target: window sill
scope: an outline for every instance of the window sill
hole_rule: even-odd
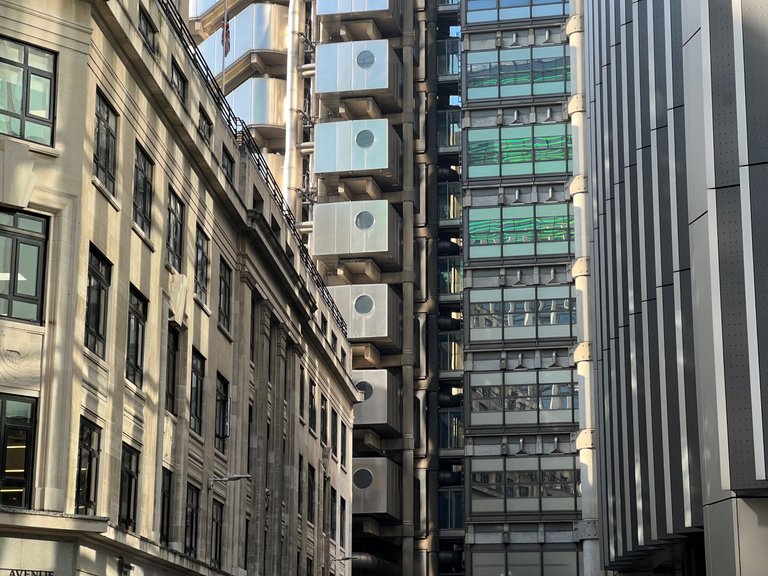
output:
[[[299,421],[301,425],[305,425],[306,423],[306,421],[304,417],[303,416],[299,416]]]
[[[144,231],[134,222],[132,222],[132,229],[142,241],[148,247],[152,253],[156,253],[156,248],[150,239],[146,235]]]
[[[131,381],[124,377],[124,383],[126,388],[133,393],[136,397],[146,403],[147,397],[143,390]]]
[[[109,373],[109,367],[107,363],[104,359],[100,357],[94,352],[88,348],[84,346],[83,351],[83,355],[91,362],[99,368],[106,373]]]
[[[234,340],[229,330],[220,324],[216,323],[219,330],[229,342],[230,344],[234,342]]]
[[[166,269],[171,275],[175,275],[176,274],[180,275],[183,273],[174,266],[166,261],[164,265]]]
[[[210,317],[212,316],[212,312],[205,302],[202,301],[196,293],[193,298],[195,302],[209,318]]]
[[[121,207],[119,203],[112,193],[109,192],[103,184],[96,176],[92,176],[91,181],[94,186],[105,198],[108,202],[114,209],[117,213],[121,211]]]
[[[40,155],[55,159],[61,157],[61,150],[54,147],[3,134],[0,137],[0,138],[5,139],[28,146],[30,151]]]

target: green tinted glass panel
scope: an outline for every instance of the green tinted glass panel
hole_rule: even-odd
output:
[[[24,55],[24,48],[22,45],[7,39],[0,39],[0,58],[9,60],[20,63],[23,63]]]
[[[0,110],[4,110],[10,112],[18,114],[22,114],[23,73],[23,69],[4,62],[0,62]]]
[[[28,64],[31,67],[48,72],[54,72],[54,55],[50,53],[42,51],[32,47],[29,47]]]
[[[44,119],[51,119],[51,79],[31,74],[29,78],[29,92],[28,111],[29,115]]]
[[[37,295],[38,291],[38,280],[37,275],[40,252],[39,246],[19,243],[18,268],[16,292],[20,295],[33,297]]]
[[[0,133],[5,134],[12,136],[17,136],[17,137],[21,135],[21,123],[20,119],[16,118],[0,113]]]

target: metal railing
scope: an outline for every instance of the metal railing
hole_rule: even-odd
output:
[[[328,307],[332,316],[344,335],[347,336],[347,326],[305,246],[297,229],[295,217],[287,204],[277,183],[247,125],[234,112],[227,101],[207,63],[198,48],[183,18],[171,0],[157,0],[168,19],[170,26],[185,49],[190,60],[200,76],[207,90],[217,106],[221,117],[225,122],[240,147],[244,148],[251,156],[273,199],[279,208],[288,227],[299,247],[300,259],[307,269],[323,300]]]

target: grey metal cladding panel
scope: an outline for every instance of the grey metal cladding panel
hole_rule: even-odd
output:
[[[627,326],[629,310],[627,283],[631,273],[632,266],[629,265],[628,248],[626,237],[629,227],[625,225],[626,219],[626,196],[623,192],[623,184],[616,184],[614,188],[614,199],[615,209],[612,241],[615,247],[617,275],[620,279],[620,290],[618,291],[616,307],[619,326]]]
[[[647,44],[647,58],[650,66],[649,75],[649,86],[650,122],[651,130],[667,124],[667,87],[666,83],[667,55],[666,50],[669,40],[666,35],[665,10],[664,6],[668,2],[647,1],[648,34],[646,38]]]
[[[693,312],[692,274],[690,270],[684,270],[675,273],[674,288],[675,292],[677,366],[678,400],[678,416],[680,421],[681,447],[683,463],[683,489],[688,491],[688,496],[685,502],[686,510],[685,527],[701,526],[703,522],[702,499],[702,480],[700,454],[699,416],[696,375]]]
[[[622,95],[623,81],[623,62],[621,56],[622,44],[613,47],[610,80],[612,97],[609,103],[613,129],[610,138],[611,149],[609,151],[614,184],[623,181],[624,175],[623,167],[625,166],[624,128],[622,124],[624,100]]]
[[[667,285],[672,283],[673,263],[672,215],[670,195],[670,170],[668,150],[668,134],[667,127],[663,126],[652,132],[652,145],[651,152],[654,186],[654,192],[652,200],[655,248],[655,272],[657,285]]]
[[[734,490],[758,487],[754,477],[754,464],[751,403],[746,325],[746,320],[740,203],[740,189],[736,187],[715,190],[717,216],[717,245],[720,267],[719,272],[722,319],[721,327],[722,333],[725,380],[724,384],[728,427],[728,445],[731,485]]]
[[[679,402],[677,376],[676,319],[674,286],[670,284],[657,288],[658,338],[658,355],[660,379],[659,385],[660,399],[662,405],[661,416],[661,432],[664,439],[662,443],[664,466],[666,525],[669,532],[675,533],[684,527],[682,452],[680,442]]]
[[[636,188],[628,187],[627,192],[638,197],[639,239],[639,246],[641,289],[641,294],[643,301],[654,297],[657,283],[656,275],[654,226],[653,202],[654,190],[652,151],[649,146],[638,151],[638,161],[637,172],[638,178]]]
[[[692,222],[708,211],[707,172],[706,125],[704,121],[705,109],[705,96],[703,92],[703,85],[702,34],[700,33],[691,38],[683,50],[683,72],[685,85],[690,88],[684,94],[685,123],[684,127],[685,137],[685,144],[688,222]]]
[[[666,45],[665,70],[667,77],[667,98],[666,107],[669,109],[684,105],[684,84],[682,48],[683,42],[683,29],[681,0],[670,0],[663,3],[665,12],[664,19],[665,33],[668,40]]]
[[[618,338],[617,329],[620,322],[617,309],[618,297],[623,281],[620,275],[617,263],[616,246],[613,241],[615,222],[615,203],[612,199],[605,202],[605,215],[601,239],[606,247],[603,272],[606,277],[606,286],[605,297],[602,301],[607,311],[608,338],[613,339]]]
[[[762,164],[748,167],[748,179],[750,196],[748,200],[751,213],[751,239],[752,263],[754,276],[755,308],[746,312],[755,318],[757,329],[757,339],[759,358],[759,375],[752,374],[752,380],[758,375],[759,385],[760,404],[762,411],[762,430],[755,431],[763,437],[762,446],[756,446],[756,450],[762,449],[767,456],[768,442],[765,442],[766,428],[768,421],[768,301],[768,242],[768,199],[764,193],[768,188],[768,165]],[[742,189],[742,194],[747,194],[746,190]]]
[[[647,44],[648,32],[648,0],[639,0],[633,4],[633,19],[634,37],[632,47],[632,56],[634,60],[634,67],[635,90],[634,95],[635,117],[637,131],[635,144],[636,148],[642,148],[650,145],[650,124],[651,104],[654,100],[650,90],[650,63],[648,57],[648,48]]]
[[[633,47],[634,43],[634,31],[631,21],[629,24],[622,26],[621,65],[623,71],[621,92],[617,93],[617,97],[621,97],[623,114],[620,121],[623,138],[622,143],[624,154],[624,167],[635,165],[637,161],[636,155],[637,144],[636,139],[637,125],[635,118],[635,64]]]
[[[668,167],[670,176],[670,207],[672,263],[672,268],[676,271],[690,268],[690,246],[688,224],[687,178],[686,163],[685,107],[681,106],[668,111],[669,120],[667,132],[669,149]]]
[[[647,417],[644,370],[644,364],[642,354],[642,318],[638,315],[632,315],[628,320],[628,336],[625,362],[630,375],[632,386],[633,430],[635,466],[637,471],[636,480],[638,484],[636,488],[638,512],[638,519],[637,530],[639,543],[646,546],[651,540],[650,490],[649,485],[650,481],[649,462],[647,457],[648,449],[648,439],[646,427]]]
[[[614,462],[612,482],[613,486],[613,494],[615,501],[615,512],[617,524],[616,532],[618,549],[624,551],[626,544],[626,536],[624,531],[627,523],[627,495],[625,491],[627,484],[627,473],[625,455],[625,440],[623,433],[624,397],[623,383],[618,380],[616,371],[617,363],[617,340],[611,340],[611,347],[609,356],[611,365],[609,374],[612,391],[612,401],[611,408],[612,412],[611,425],[612,443]]]
[[[696,33],[700,31],[701,25],[701,0],[681,0],[682,28],[682,37],[683,43],[687,43]],[[671,2],[675,4],[678,2]]]
[[[709,69],[710,86],[703,87],[710,92],[712,110],[705,110],[705,130],[709,129],[713,144],[712,158],[708,158],[704,166],[708,168],[710,177],[708,186],[719,188],[735,185],[739,182],[738,161],[738,128],[736,110],[735,75],[732,3],[720,0],[708,2],[706,6],[709,30],[710,45],[703,47],[705,55],[703,65]]]
[[[627,247],[625,252],[627,259],[627,284],[626,288],[628,303],[628,314],[638,314],[642,308],[642,291],[641,287],[643,280],[640,264],[640,227],[641,217],[638,213],[638,196],[635,192],[637,185],[637,166],[628,166],[625,171],[625,180],[622,186],[622,193],[625,199],[625,216]]]
[[[768,89],[768,69],[765,64],[768,59],[768,43],[765,39],[768,35],[768,4],[763,0],[741,0],[741,22],[735,22],[737,33],[741,33],[743,45],[744,76],[735,78],[736,90],[743,91],[745,99],[745,119],[747,131],[747,154],[741,153],[741,163],[755,164],[768,162]],[[742,48],[737,45],[737,50]]]

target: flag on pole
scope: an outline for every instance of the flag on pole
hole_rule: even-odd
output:
[[[221,41],[223,49],[223,54],[225,58],[228,54],[231,46],[230,41],[230,26],[229,19],[225,16],[222,32],[222,37]]]

